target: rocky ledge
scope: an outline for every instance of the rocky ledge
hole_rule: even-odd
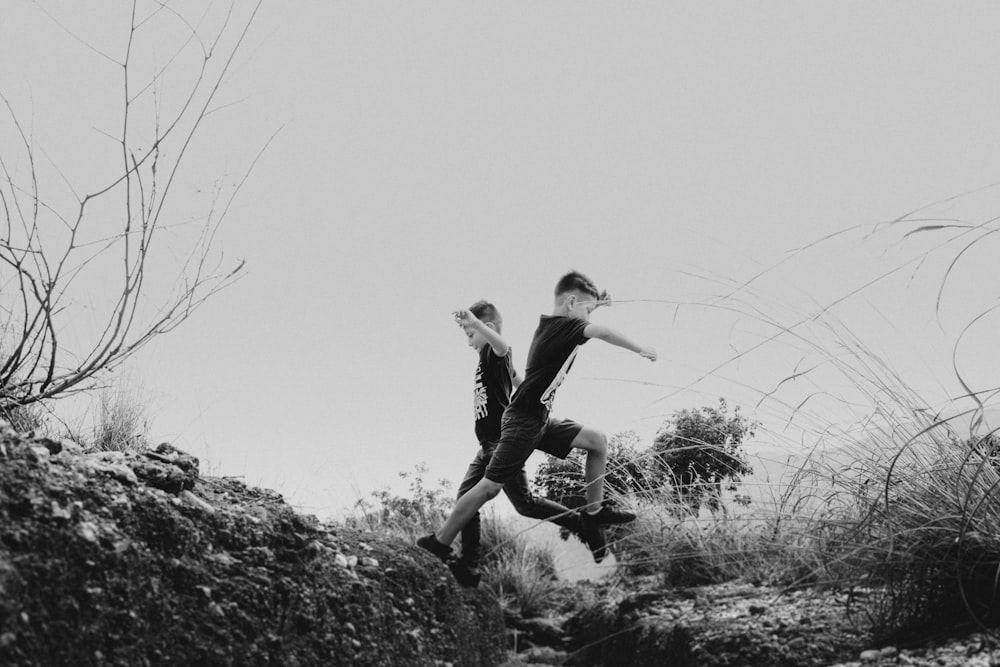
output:
[[[196,459],[165,444],[145,453],[85,453],[73,442],[21,436],[0,422],[0,665],[286,665],[497,665],[504,655],[503,620],[496,602],[484,592],[461,590],[439,564],[414,546],[395,540],[328,526],[293,511],[277,493],[247,486],[237,479],[200,477]]]

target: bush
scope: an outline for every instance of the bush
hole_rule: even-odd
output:
[[[610,498],[619,498],[632,494],[650,492],[657,484],[650,474],[651,470],[648,454],[639,450],[639,439],[633,430],[614,434],[608,441],[607,469],[604,480],[606,495]],[[534,487],[542,496],[571,508],[581,507],[585,501],[585,486],[584,471],[585,453],[575,448],[565,460],[550,456],[538,467],[533,483]]]
[[[723,482],[726,490],[735,491],[743,476],[753,472],[747,461],[743,446],[745,439],[753,437],[756,424],[741,416],[738,406],[730,416],[725,399],[720,399],[718,408],[708,407],[677,411],[655,438],[652,447],[652,476],[659,482],[658,486],[670,487],[680,503],[696,513],[703,504],[714,512],[722,508]],[[737,496],[737,502],[748,504],[750,499],[745,496]]]
[[[437,488],[429,488],[425,482],[427,468],[425,463],[415,464],[413,472],[399,472],[399,477],[408,483],[409,495],[397,495],[387,488],[371,492],[370,497],[359,499],[355,504],[355,515],[347,519],[349,524],[358,527],[388,532],[412,540],[419,536],[432,532],[441,526],[451,511],[453,500],[450,493],[450,482],[441,479]]]

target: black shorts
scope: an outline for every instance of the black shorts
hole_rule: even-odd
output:
[[[525,462],[533,451],[537,449],[562,459],[566,458],[572,449],[572,442],[584,427],[574,421],[549,418],[545,419],[525,414],[517,410],[508,409],[504,413],[502,420],[500,441],[486,469],[485,476],[490,481],[503,484],[514,478],[522,469]]]

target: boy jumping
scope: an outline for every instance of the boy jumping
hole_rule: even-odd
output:
[[[599,292],[591,280],[578,272],[570,272],[561,278],[556,285],[553,315],[541,317],[530,346],[524,378],[502,416],[500,441],[481,480],[460,498],[443,526],[436,532],[418,539],[417,544],[447,563],[451,560],[451,543],[482,506],[497,495],[503,486],[517,475],[532,452],[537,449],[564,459],[574,447],[587,451],[585,467],[586,503],[580,515],[583,532],[600,535],[600,540],[587,540],[598,563],[606,554],[602,525],[627,523],[635,518],[634,514],[614,510],[603,502],[603,481],[606,469],[607,439],[603,433],[569,420],[554,419],[549,416],[556,392],[573,363],[579,346],[594,338],[631,350],[652,361],[656,360],[656,349],[638,345],[620,333],[606,326],[590,323],[589,318],[594,309],[609,302],[607,294]]]
[[[458,490],[458,498],[465,496],[483,477],[501,436],[501,418],[510,401],[511,391],[520,385],[521,380],[513,366],[511,348],[501,335],[502,318],[496,307],[487,301],[479,301],[467,309],[455,312],[455,319],[464,330],[470,346],[477,352],[479,360],[476,370],[474,392],[475,431],[480,447],[469,467]],[[518,513],[531,518],[548,520],[579,535],[583,532],[580,517],[559,504],[531,494],[523,465],[503,485],[503,490]],[[480,579],[479,567],[481,535],[481,524],[478,510],[461,529],[461,555],[448,565],[461,585],[476,587]],[[596,532],[588,533],[592,540],[598,539]]]

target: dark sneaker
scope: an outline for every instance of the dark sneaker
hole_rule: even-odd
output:
[[[602,562],[607,555],[607,543],[605,533],[603,528],[599,523],[584,522],[579,536],[589,548],[596,563]]]
[[[456,559],[449,563],[449,568],[455,577],[459,584],[465,587],[475,588],[479,585],[481,578],[481,574],[477,566],[472,565],[461,559]]]
[[[418,538],[416,542],[418,546],[430,552],[443,562],[447,564],[453,560],[453,556],[451,547],[438,541],[433,533],[428,535]]]
[[[635,520],[636,516],[634,513],[615,509],[606,503],[601,506],[599,511],[595,513],[591,513],[584,510],[582,514],[584,524],[593,523],[604,525],[615,525],[628,523]]]

